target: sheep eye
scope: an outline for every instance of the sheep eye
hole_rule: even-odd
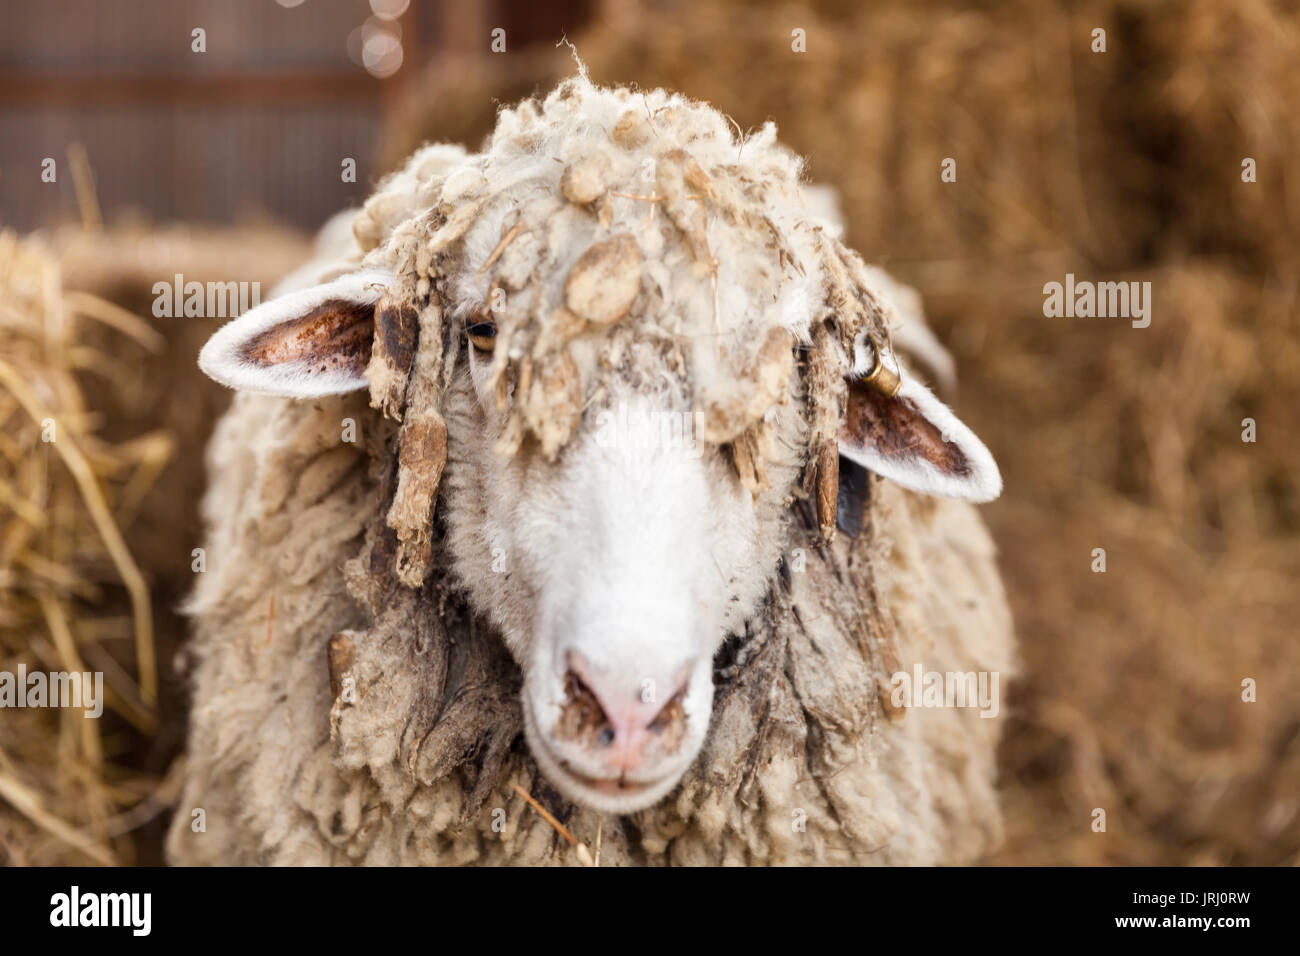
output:
[[[468,325],[466,329],[467,336],[474,347],[482,351],[489,352],[493,351],[496,333],[495,323],[490,321],[480,321]]]

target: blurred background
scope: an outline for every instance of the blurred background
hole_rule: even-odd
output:
[[[60,710],[0,710],[0,864],[157,863],[185,733],[184,622],[175,612],[192,582],[204,442],[229,395],[197,373],[196,351],[220,320],[154,318],[154,282],[273,281],[310,256],[311,232],[337,210],[362,202],[377,179],[426,139],[479,144],[500,106],[547,90],[575,69],[566,36],[599,82],[670,87],[711,102],[746,129],[774,119],[786,144],[807,157],[810,178],[838,189],[852,246],[922,292],[930,320],[959,362],[958,412],[990,446],[1007,480],[1003,497],[987,508],[1018,630],[1024,672],[1008,694],[1001,761],[1007,842],[992,864],[1300,864],[1300,496],[1297,492],[1300,277],[1300,4],[1283,0],[1094,0],[957,4],[935,0],[793,4],[728,0],[492,0],[46,0],[0,7],[0,507],[0,670],[102,670],[108,690],[104,720]],[[1042,286],[1069,274],[1085,280],[1151,282],[1151,327],[1133,330],[1125,319],[1045,319]],[[46,417],[63,429],[55,443],[41,441]],[[1107,832],[1093,832],[1093,808],[1107,810]],[[1106,573],[1093,573],[1095,548],[1106,549]],[[951,157],[957,181],[938,175]]]

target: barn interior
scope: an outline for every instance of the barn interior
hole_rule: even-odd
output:
[[[340,209],[361,204],[377,180],[424,141],[482,142],[500,105],[545,92],[575,69],[570,41],[596,81],[676,89],[723,109],[743,131],[775,120],[785,143],[807,158],[809,179],[837,189],[851,246],[921,292],[929,320],[956,358],[960,388],[952,403],[998,458],[1007,488],[983,513],[996,539],[1024,667],[1006,692],[1000,766],[1006,841],[988,864],[1300,865],[1300,619],[1296,409],[1300,401],[1300,169],[1300,7],[1292,0],[1013,0],[1009,3],[689,0],[186,0],[154,6],[93,0],[45,0],[0,8],[0,671],[103,672],[105,717],[47,708],[0,708],[0,865],[156,864],[173,806],[186,729],[184,600],[196,572],[205,441],[230,394],[197,371],[197,350],[222,320],[156,314],[157,282],[256,282],[263,292],[310,255],[313,231]],[[1044,314],[1044,285],[1066,278],[1150,284],[1150,321]]]

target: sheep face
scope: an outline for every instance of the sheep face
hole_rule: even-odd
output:
[[[529,747],[547,777],[571,800],[608,812],[629,812],[652,804],[671,789],[698,753],[706,736],[713,696],[712,661],[722,640],[756,610],[780,556],[785,512],[778,506],[799,473],[792,460],[757,507],[724,451],[700,438],[690,406],[669,384],[648,394],[629,381],[609,381],[603,399],[589,406],[572,438],[551,462],[538,447],[525,447],[506,460],[493,447],[503,425],[494,404],[488,365],[471,345],[468,372],[446,403],[450,454],[442,485],[450,547],[473,604],[497,625],[525,675],[522,704]],[[797,445],[799,418],[786,415],[788,426]]]
[[[758,417],[721,442],[713,392],[682,374],[684,356],[630,316],[618,333],[591,334],[590,349],[571,349],[557,365],[587,382],[561,445],[549,449],[543,435],[551,414],[570,415],[563,387],[530,432],[518,437],[512,417],[528,401],[528,371],[514,370],[502,395],[496,359],[499,331],[483,323],[479,301],[471,298],[451,314],[451,356],[437,410],[407,403],[401,435],[424,434],[430,412],[442,430],[442,441],[398,446],[398,500],[406,486],[405,470],[427,467],[430,448],[442,450],[446,466],[435,486],[447,545],[440,551],[477,612],[496,626],[524,674],[522,709],[531,752],[546,775],[569,799],[605,812],[627,813],[652,805],[672,789],[698,754],[709,732],[714,658],[722,642],[758,613],[791,542],[795,503],[805,496],[800,479],[815,462],[813,392],[831,382],[844,389],[831,450],[918,490],[979,500],[996,493],[997,470],[979,440],[911,376],[892,397],[859,381],[874,359],[842,357],[821,332],[802,348],[786,329],[756,350],[744,335],[729,342],[747,373],[732,383],[743,399],[753,392],[754,360],[788,367],[779,391],[768,395]],[[360,272],[268,302],[230,324],[209,343],[201,362],[215,378],[238,387],[306,397],[374,386],[376,344],[392,337],[384,291],[402,284],[392,273]],[[431,535],[435,517],[424,510],[421,531]],[[741,302],[742,290],[730,288],[722,297]],[[717,357],[717,341],[707,340],[707,356]],[[418,383],[419,361],[407,396]]]
[[[336,277],[261,305],[216,333],[199,359],[206,372],[230,386],[304,398],[368,388],[374,408],[402,424],[386,453],[397,479],[382,515],[396,538],[395,576],[405,586],[421,588],[436,556],[459,583],[473,609],[496,626],[524,674],[522,709],[530,749],[546,776],[570,799],[599,810],[623,814],[650,806],[674,788],[707,739],[719,645],[760,612],[809,499],[815,532],[834,533],[838,455],[919,491],[983,501],[997,495],[1001,482],[987,449],[913,376],[902,374],[885,344],[892,314],[869,270],[808,212],[797,158],[777,146],[772,128],[741,145],[719,113],[673,96],[601,90],[583,81],[564,85],[544,102],[502,112],[497,135],[484,155],[436,146],[422,152],[369,204],[354,226],[370,255],[329,272]]]

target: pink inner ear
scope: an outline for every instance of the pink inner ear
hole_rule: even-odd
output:
[[[303,365],[317,372],[340,370],[361,374],[369,363],[374,329],[374,305],[332,298],[318,305],[298,320],[282,323],[253,336],[240,349],[241,360],[261,366]]]
[[[970,477],[973,466],[956,443],[944,441],[942,432],[924,416],[911,400],[903,397],[889,398],[870,386],[850,380],[844,426],[843,439],[847,444],[871,449],[883,459],[924,460],[942,474],[961,478]]]

